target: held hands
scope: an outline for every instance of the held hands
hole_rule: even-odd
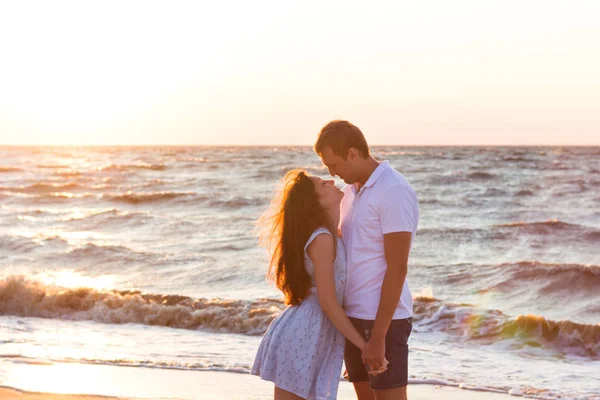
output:
[[[366,365],[367,370],[370,375],[375,376],[379,375],[379,374],[383,373],[387,370],[387,366],[389,363],[389,361],[388,360],[384,358],[383,364],[380,365],[382,366],[378,369],[375,369],[369,366],[369,364]]]
[[[386,371],[389,361],[385,357],[385,337],[377,338],[379,337],[371,337],[363,349],[362,354],[362,359],[370,375],[376,376]]]

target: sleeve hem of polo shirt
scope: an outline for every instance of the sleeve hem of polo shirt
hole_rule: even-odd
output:
[[[408,225],[401,225],[390,229],[384,230],[383,229],[383,233],[384,235],[389,233],[404,232],[408,232],[412,234],[412,227]]]

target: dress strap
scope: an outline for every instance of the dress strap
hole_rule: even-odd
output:
[[[331,232],[327,229],[323,227],[319,227],[321,228],[317,228],[311,235],[307,241],[305,247],[304,245],[304,249],[305,253],[307,249],[310,244],[316,237],[322,234],[327,234],[331,235]]]

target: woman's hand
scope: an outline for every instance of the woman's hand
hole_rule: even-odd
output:
[[[372,370],[377,371],[383,368],[385,364],[385,336],[374,335],[369,338],[367,343],[365,347],[362,352],[362,360],[364,364],[369,366]]]
[[[389,361],[388,360],[384,358],[384,362],[383,363],[379,369],[372,369],[367,363],[366,367],[369,374],[373,376],[376,376],[386,371],[387,370],[387,366],[389,363]]]

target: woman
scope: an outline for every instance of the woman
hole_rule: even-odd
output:
[[[333,181],[325,181],[315,176],[309,176],[303,171],[295,170],[288,173],[283,181],[283,189],[273,202],[271,211],[266,213],[260,221],[266,229],[260,240],[270,248],[272,256],[268,275],[283,293],[287,307],[271,324],[260,344],[251,373],[275,384],[274,398],[278,400],[299,399],[336,399],[343,359],[345,337],[362,350],[366,342],[348,319],[341,305],[346,278],[346,259],[343,241],[336,236],[339,219],[339,208],[343,193],[333,185]]]

